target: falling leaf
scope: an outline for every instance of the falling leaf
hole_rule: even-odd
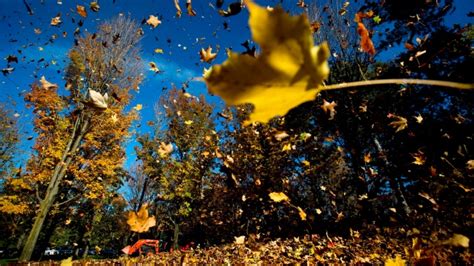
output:
[[[191,120],[186,120],[184,123],[184,124],[189,125],[193,124],[193,121]]]
[[[282,151],[289,151],[293,148],[292,147],[291,143],[288,143],[284,145],[282,149]]]
[[[302,163],[304,166],[309,167],[311,164],[309,161],[305,160],[303,160]]]
[[[425,155],[421,152],[420,151],[414,154],[412,154],[412,156],[414,160],[412,163],[412,164],[419,165],[424,165],[426,161],[426,159]]]
[[[378,16],[373,17],[373,21],[377,24],[380,24],[382,20],[380,16],[376,15]]]
[[[437,205],[436,201],[430,196],[427,193],[423,192],[419,192],[418,195],[423,198],[424,198],[429,201],[434,205]]]
[[[370,153],[366,153],[364,156],[364,162],[366,163],[370,163],[372,159],[371,156],[371,154]]]
[[[274,135],[275,139],[278,141],[280,141],[290,136],[289,135],[289,134],[283,131],[284,132],[279,132]]]
[[[423,116],[422,118],[421,114],[419,114],[416,116],[413,117],[415,118],[417,123],[421,124],[423,121]]]
[[[406,261],[402,259],[402,258],[398,253],[395,258],[390,258],[385,261],[385,266],[404,266],[406,265]]]
[[[181,8],[179,4],[179,0],[174,0],[174,4],[176,11],[177,9],[176,16],[176,17],[180,18],[182,14],[182,12]]]
[[[333,120],[336,112],[335,108],[337,105],[334,101],[330,102],[327,101],[323,99],[323,105],[320,106],[326,114],[327,113],[329,112],[330,117],[329,120]]]
[[[149,62],[150,70],[156,73],[160,73],[161,72],[160,70],[154,62]]]
[[[460,247],[468,248],[470,239],[467,237],[461,234],[454,234],[451,238],[443,242],[444,245],[449,245],[453,246]]]
[[[269,193],[270,200],[271,199],[276,202],[287,201],[289,201],[289,199],[287,195],[285,193],[281,192],[273,192]]]
[[[196,16],[196,12],[197,11],[193,10],[192,5],[192,0],[186,0],[186,4],[187,14],[190,16]]]
[[[282,8],[278,7],[271,11],[257,5],[251,1],[245,1],[250,13],[249,23],[254,41],[261,46],[262,53],[256,58],[246,55],[242,55],[230,52],[228,60],[221,65],[214,65],[211,70],[204,74],[204,78],[211,93],[222,97],[227,104],[236,105],[251,102],[254,106],[254,111],[250,116],[249,122],[267,122],[276,115],[284,115],[291,109],[305,102],[313,100],[321,88],[323,80],[327,78],[329,71],[327,60],[330,53],[326,42],[320,46],[313,46],[313,39],[308,21],[306,16],[290,16]]]
[[[85,18],[86,16],[87,18],[87,12],[85,7],[81,5],[77,5],[76,7],[77,13],[81,16]]]
[[[52,18],[50,24],[50,25],[55,26],[60,26],[58,25],[62,23],[60,14],[56,15],[58,16]]]
[[[412,51],[416,48],[411,44],[412,43],[405,42],[404,46],[407,50]]]
[[[143,110],[141,109],[143,108],[142,104],[137,104],[133,109],[137,111]]]
[[[59,85],[51,83],[50,82],[46,80],[44,76],[42,76],[40,80],[41,88],[46,90],[53,89],[57,89]]]
[[[219,14],[222,16],[227,17],[236,15],[240,13],[242,9],[242,3],[240,0],[229,4],[227,10],[219,10]]]
[[[396,132],[398,132],[407,128],[408,124],[407,122],[408,122],[406,118],[400,116],[392,115],[390,116],[396,120],[394,121],[389,123],[389,127],[390,126],[396,129],[395,133]]]
[[[161,158],[163,158],[170,154],[173,150],[173,145],[170,143],[167,144],[161,141],[159,147],[157,151]]]
[[[307,141],[312,135],[310,133],[304,132],[299,135],[299,139],[303,141]]]
[[[308,7],[307,3],[306,5],[304,1],[305,0],[298,0],[297,5],[299,7],[304,8]]]
[[[98,2],[94,1],[92,2],[90,2],[89,8],[94,12],[98,12],[100,10],[100,6],[99,6]]]
[[[245,236],[241,236],[237,237],[234,237],[235,241],[233,242],[238,245],[241,245],[245,243]]]
[[[91,89],[89,89],[89,94],[90,102],[94,108],[95,107],[101,109],[107,109],[108,107],[107,103],[108,97],[107,93],[104,95],[103,95],[96,91]]]
[[[212,53],[212,48],[209,46],[205,51],[202,47],[199,53],[201,60],[201,61],[209,63],[214,60],[217,56],[217,53]]]
[[[146,19],[146,22],[147,24],[153,26],[151,27],[156,28],[160,23],[161,25],[161,21],[158,19],[159,18],[153,15],[150,15],[148,19],[147,21]]]
[[[468,160],[466,164],[467,169],[470,170],[474,170],[474,160]]]
[[[297,207],[299,214],[300,217],[302,221],[305,221],[307,216],[307,215],[301,207]]]
[[[34,28],[34,33],[38,35],[42,33],[41,29],[37,28]]]
[[[322,213],[321,209],[318,208],[315,210],[318,215],[320,215]]]
[[[368,30],[366,28],[362,22],[358,22],[357,32],[361,38],[360,45],[362,50],[365,52],[369,53],[370,55],[374,55],[376,51],[372,41],[370,38]]]
[[[134,211],[129,211],[127,223],[130,227],[130,230],[139,233],[146,232],[152,227],[156,225],[156,220],[154,216],[149,217],[147,206],[147,204],[144,204],[136,214]]]
[[[153,51],[156,53],[163,54],[163,49],[159,48],[157,48]]]

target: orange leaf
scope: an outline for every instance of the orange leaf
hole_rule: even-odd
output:
[[[359,22],[358,25],[357,29],[357,33],[361,36],[361,40],[360,43],[362,50],[370,54],[370,55],[374,55],[375,53],[375,48],[371,39],[370,38],[368,30],[366,28],[363,23]]]
[[[86,16],[87,18],[87,12],[85,7],[80,5],[78,5],[76,6],[77,12],[80,16],[81,16],[85,18]]]

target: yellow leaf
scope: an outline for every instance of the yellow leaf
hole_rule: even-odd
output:
[[[307,216],[307,215],[301,207],[297,207],[298,211],[299,211],[299,215],[302,221],[305,221]]]
[[[212,48],[209,46],[206,50],[203,48],[202,47],[199,53],[201,61],[209,63],[214,60],[217,56],[217,53],[212,53]]]
[[[190,125],[193,124],[193,121],[191,120],[187,120],[184,122],[186,125]]]
[[[61,259],[61,264],[59,265],[64,266],[72,266],[73,264],[73,257],[69,257],[69,258],[62,260]]]
[[[163,54],[164,51],[162,50],[164,49],[158,48],[153,51],[156,53]]]
[[[134,211],[129,212],[128,217],[127,223],[130,227],[130,230],[133,231],[141,233],[142,232],[146,232],[152,227],[156,225],[156,221],[154,216],[149,217],[147,206],[147,204],[144,204],[136,214]]]
[[[285,201],[289,201],[289,199],[287,195],[285,193],[281,192],[272,192],[268,194],[270,195],[269,196],[273,201],[278,202]]]
[[[326,42],[319,46],[314,46],[309,22],[305,16],[291,16],[278,6],[271,11],[259,6],[251,1],[245,1],[250,13],[249,23],[254,41],[260,45],[262,52],[257,58],[247,55],[242,55],[230,52],[229,57],[222,65],[214,65],[211,70],[205,72],[204,78],[211,93],[222,97],[227,104],[232,105],[251,103],[256,107],[250,117],[249,122],[267,122],[276,115],[284,115],[291,109],[305,102],[313,100],[321,88],[323,80],[327,78],[330,69],[327,62],[330,52]]]
[[[287,151],[291,150],[291,143],[287,143],[289,144],[285,144],[282,149],[282,151]]]
[[[407,119],[403,117],[395,115],[388,115],[396,120],[388,124],[397,130],[394,132],[398,132],[408,127]]]
[[[163,142],[161,142],[159,148],[158,147],[158,152],[161,158],[163,158],[165,157],[173,151],[173,147],[171,143],[167,144]]]
[[[137,111],[143,110],[141,109],[143,108],[142,104],[137,104],[133,109]]]
[[[92,2],[90,2],[90,6],[89,6],[92,11],[94,12],[98,12],[100,10],[100,6],[99,6],[98,2],[94,1]]]
[[[400,255],[397,254],[395,258],[390,258],[385,261],[385,266],[404,266],[406,265],[406,261],[402,259]]]
[[[460,247],[468,248],[470,239],[467,237],[463,235],[459,234],[454,234],[451,238],[443,242],[444,245],[448,245]]]
[[[161,25],[161,21],[158,19],[159,18],[153,15],[150,15],[147,21],[146,22],[146,23],[154,28],[156,28],[160,23]]]
[[[240,244],[244,244],[245,242],[245,236],[240,236],[238,237],[234,237],[235,240],[234,243],[240,245]]]

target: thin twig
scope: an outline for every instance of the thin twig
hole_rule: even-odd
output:
[[[474,89],[474,84],[460,83],[456,82],[435,80],[413,79],[380,79],[376,80],[358,81],[354,82],[342,83],[324,86],[321,90],[332,90],[348,88],[355,87],[370,86],[377,85],[400,84],[407,84],[426,85],[446,87],[457,89],[465,89],[467,90]]]

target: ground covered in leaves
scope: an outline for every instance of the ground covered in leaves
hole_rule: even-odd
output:
[[[402,229],[396,232],[388,230],[380,230],[372,235],[363,235],[357,231],[351,231],[351,235],[346,238],[335,236],[314,234],[286,239],[263,240],[251,235],[247,238],[236,238],[235,243],[204,248],[196,248],[185,251],[163,252],[156,255],[133,257],[124,256],[116,259],[95,260],[95,259],[52,261],[44,261],[37,263],[31,263],[27,265],[146,265],[158,263],[163,264],[211,264],[215,265],[232,264],[293,264],[306,263],[311,264],[324,263],[406,265],[472,265],[473,257],[468,245],[470,241],[458,237],[444,238],[443,233],[424,234],[415,229],[406,231]]]

